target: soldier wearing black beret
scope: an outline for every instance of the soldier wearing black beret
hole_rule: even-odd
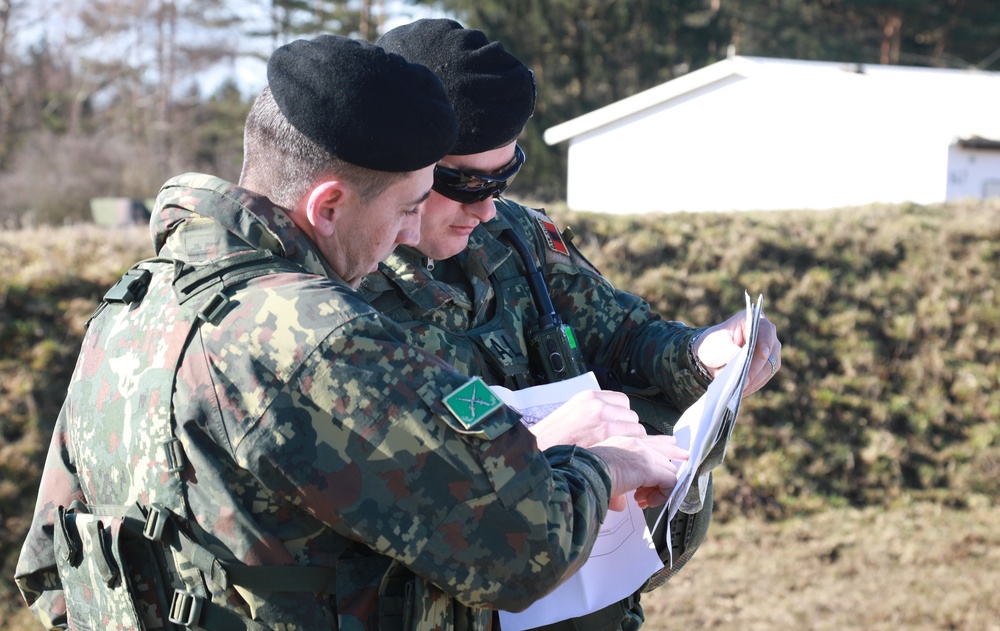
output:
[[[415,244],[435,164],[455,145],[457,125],[445,91],[431,71],[368,43],[325,35],[278,48],[268,64],[268,85],[256,99],[246,121],[243,171],[238,186],[209,175],[189,173],[169,180],[159,191],[150,224],[156,257],[136,263],[107,293],[88,324],[81,354],[53,433],[34,516],[14,577],[25,600],[47,628],[188,629],[339,629],[343,631],[491,631],[496,609],[522,609],[574,572],[587,557],[611,501],[636,489],[660,502],[675,482],[674,445],[666,440],[619,441],[588,450],[566,447],[541,452],[515,412],[502,405],[481,380],[468,377],[437,357],[403,342],[404,332],[365,303],[354,289],[398,244]]]
[[[360,287],[367,300],[406,327],[410,342],[450,361],[459,361],[490,383],[517,390],[593,371],[604,388],[636,393],[627,403],[643,424],[590,427],[576,419],[567,425],[537,423],[532,426],[540,445],[576,444],[586,448],[590,440],[643,427],[656,434],[670,433],[681,411],[694,404],[745,340],[746,317],[742,312],[713,327],[695,328],[656,315],[642,298],[614,288],[545,214],[503,196],[526,160],[517,140],[535,109],[536,94],[533,73],[498,41],[449,19],[424,19],[389,30],[376,44],[431,69],[443,84],[458,117],[459,137],[453,149],[437,165],[433,190],[425,206],[419,245],[399,247]],[[626,598],[589,612],[563,607],[539,631],[634,631],[644,622],[640,594],[661,585],[683,567],[703,542],[711,519],[713,497],[711,473],[725,454],[727,437],[719,441],[697,469],[697,481],[684,503],[687,512],[677,514],[667,530],[666,518],[652,535],[666,567],[652,575],[633,575],[623,566],[615,584],[632,581],[637,590]],[[780,345],[773,323],[762,320],[746,394],[762,387],[780,369]],[[539,332],[549,325],[545,343],[561,340],[560,346],[543,346]],[[656,523],[660,511],[646,511],[650,526]]]

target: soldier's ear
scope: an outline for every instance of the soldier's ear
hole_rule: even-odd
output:
[[[333,233],[336,220],[343,212],[344,206],[350,194],[348,187],[342,181],[332,180],[323,182],[312,189],[306,199],[305,214],[315,233],[328,237]]]

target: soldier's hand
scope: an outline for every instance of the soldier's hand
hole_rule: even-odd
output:
[[[687,451],[677,446],[675,436],[652,435],[639,437],[613,437],[589,448],[606,463],[611,473],[612,487],[610,509],[621,510],[625,508],[626,494],[634,490],[637,503],[642,508],[659,506],[665,503],[677,481],[677,461],[687,460],[689,455]]]
[[[746,342],[747,334],[746,312],[742,311],[735,314],[723,322],[708,329],[698,338],[692,350],[713,377],[725,366]],[[760,319],[757,341],[748,374],[748,379],[744,394],[746,396],[762,388],[781,367],[781,343],[778,339],[775,326],[762,312]]]
[[[547,417],[530,427],[530,431],[535,434],[539,449],[543,450],[555,445],[576,445],[588,448],[614,436],[645,436],[645,430],[639,423],[638,415],[630,409],[628,395],[613,391],[586,391],[577,394]]]

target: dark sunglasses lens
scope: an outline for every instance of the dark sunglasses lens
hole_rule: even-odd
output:
[[[437,166],[434,172],[433,190],[446,197],[455,201],[468,204],[480,202],[491,197],[497,197],[505,191],[516,176],[524,162],[524,154],[520,147],[516,146],[514,158],[501,174],[495,175],[489,174],[469,173]]]
[[[458,182],[452,181],[446,176],[440,176],[436,172],[434,183],[432,187],[434,191],[454,201],[469,204],[479,202],[491,197],[499,196],[507,187],[508,182],[491,182],[483,186],[472,188]]]

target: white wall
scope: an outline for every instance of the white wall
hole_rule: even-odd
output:
[[[949,182],[949,146],[954,139],[954,117],[963,116],[960,90],[941,90],[939,94],[913,93],[921,83],[842,72],[819,75],[803,72],[796,75],[734,76],[570,140],[567,202],[572,209],[622,213],[630,212],[826,208],[882,202],[930,203],[944,200]],[[969,99],[973,108],[982,100]]]
[[[949,147],[948,158],[948,180],[946,197],[948,201],[970,198],[1000,198],[1000,150],[963,147],[956,144]]]

